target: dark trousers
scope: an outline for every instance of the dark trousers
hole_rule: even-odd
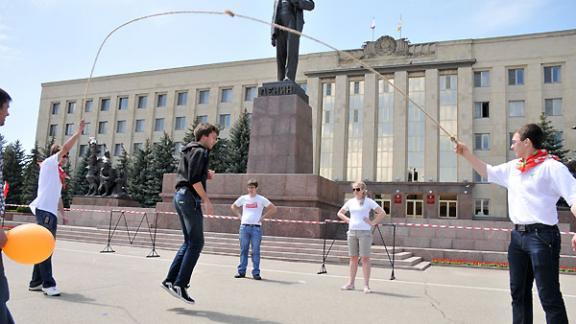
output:
[[[178,251],[171,265],[165,281],[171,282],[176,286],[187,287],[189,283],[193,271],[204,245],[203,218],[201,207],[201,201],[193,196],[190,190],[184,188],[180,188],[175,192],[174,201],[175,207],[180,219],[181,224],[184,237],[184,242]]]
[[[300,36],[298,35],[281,30],[277,30],[276,45],[278,81],[281,81],[285,78],[295,81],[295,78],[297,69],[299,52],[299,44]],[[279,24],[292,29],[296,29],[296,16],[290,11],[284,10],[280,10],[279,15]]]
[[[3,263],[2,256],[0,253],[0,323],[5,324],[13,324],[14,321],[8,308],[6,304],[9,299],[9,290],[7,278],[5,277]]]
[[[532,286],[535,278],[541,303],[546,315],[547,324],[559,324],[568,323],[565,305],[560,291],[559,276],[559,260],[561,239],[558,227],[550,227],[544,229],[538,228],[531,231],[520,232],[515,230],[511,232],[511,239],[508,250],[508,259],[510,267],[510,286],[512,298],[513,318],[513,323],[518,324],[533,323]]]
[[[41,263],[34,265],[33,271],[32,278],[29,285],[31,287],[37,286],[41,284],[43,288],[47,288],[56,286],[56,283],[53,277],[52,270],[51,256]],[[36,209],[36,215],[37,224],[46,227],[53,235],[56,239],[57,223],[57,217],[53,214],[44,210]]]

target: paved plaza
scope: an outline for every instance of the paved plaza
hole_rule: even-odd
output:
[[[340,291],[339,287],[346,282],[347,266],[327,264],[328,274],[318,276],[319,264],[262,260],[262,281],[233,278],[238,260],[234,257],[203,254],[192,277],[190,294],[198,302],[194,305],[188,305],[171,296],[159,286],[175,252],[159,250],[160,258],[145,258],[151,250],[115,245],[116,253],[100,254],[103,245],[58,241],[53,261],[55,277],[62,292],[61,297],[47,297],[38,292],[28,292],[27,287],[32,267],[16,264],[4,256],[6,272],[10,284],[11,298],[8,304],[17,323],[268,323],[511,323],[511,312],[507,272],[498,270],[439,267],[432,267],[425,271],[396,270],[396,280],[390,282],[390,269],[373,268],[372,295],[363,295],[361,276],[356,280],[357,291]],[[576,320],[576,276],[561,275],[561,283],[570,319]],[[543,312],[535,295],[535,323],[545,323]]]

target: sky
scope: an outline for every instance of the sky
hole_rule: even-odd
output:
[[[222,11],[229,9],[237,13],[271,21],[273,0],[14,0],[0,0],[0,87],[8,92],[13,99],[6,123],[0,130],[8,143],[19,140],[28,152],[34,145],[41,87],[43,82],[88,78],[98,48],[108,33],[120,25],[134,18],[161,12],[188,10]],[[384,35],[399,36],[396,28],[401,18],[402,24],[402,36],[414,43],[513,35],[572,29],[576,29],[576,0],[464,0],[422,1],[357,0],[353,1],[331,0],[315,0],[316,9],[305,13],[304,33],[342,50],[360,48],[364,42],[372,39],[371,22],[375,21],[375,38]],[[270,27],[256,22],[222,15],[193,14],[157,17],[136,22],[121,29],[110,38],[104,47],[94,72],[98,76],[258,58],[275,57],[275,50],[270,44]],[[329,49],[308,39],[301,39],[300,54],[321,52]]]

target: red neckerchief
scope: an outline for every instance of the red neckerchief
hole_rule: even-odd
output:
[[[517,165],[517,169],[518,169],[523,173],[531,169],[547,160],[547,159],[552,158],[556,160],[560,160],[557,156],[550,154],[544,149],[540,149],[535,152],[526,159],[520,159]]]
[[[63,169],[59,163],[58,167],[59,175],[61,183],[62,183],[63,189],[66,189],[66,179],[69,178],[69,177]]]

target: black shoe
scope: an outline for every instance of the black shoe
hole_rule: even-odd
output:
[[[175,297],[176,297],[187,303],[192,304],[196,303],[195,302],[187,293],[186,289],[179,286],[173,286],[171,290]]]
[[[262,277],[258,274],[254,275],[253,274],[253,279],[256,280],[262,280]]]
[[[164,289],[168,292],[172,294],[172,291],[173,283],[166,280],[164,280],[161,284]]]
[[[244,278],[245,276],[245,274],[241,274],[239,273],[235,275],[234,278]]]

